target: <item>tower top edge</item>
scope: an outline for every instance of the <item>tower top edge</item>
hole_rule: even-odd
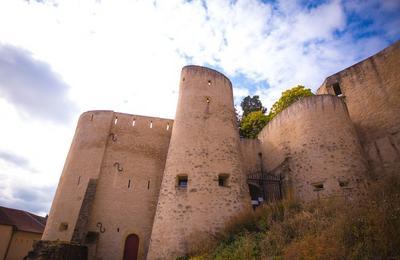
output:
[[[196,65],[187,65],[182,68],[182,71],[187,70],[193,70],[204,71],[208,71],[210,72],[218,75],[221,76],[227,80],[232,87],[232,84],[230,80],[227,76],[220,72],[214,69],[202,66]]]
[[[319,94],[312,96],[304,97],[297,101],[293,103],[280,112],[262,129],[258,135],[259,138],[266,130],[272,127],[276,128],[280,123],[280,122],[285,121],[292,120],[292,116],[299,114],[310,113],[320,111],[326,111],[328,107],[335,108],[336,104],[340,104],[346,107],[346,105],[343,99],[334,95],[328,94]],[[326,103],[326,100],[329,100],[333,102]]]
[[[89,111],[82,112],[80,116],[82,117],[83,116],[87,114],[105,114],[110,113],[114,115],[115,116],[124,116],[137,118],[149,119],[149,120],[153,119],[157,120],[174,121],[174,119],[170,118],[162,117],[148,116],[146,115],[132,114],[114,111],[112,110],[87,110]]]

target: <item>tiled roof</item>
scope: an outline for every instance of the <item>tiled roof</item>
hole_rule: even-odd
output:
[[[39,233],[43,233],[46,221],[46,218],[24,211],[0,206],[0,224],[7,225],[15,226],[17,230],[29,232]]]

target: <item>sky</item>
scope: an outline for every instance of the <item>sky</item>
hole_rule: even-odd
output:
[[[299,84],[316,91],[326,77],[370,56],[400,39],[400,0],[299,1],[293,0],[262,1],[258,0],[240,0],[182,1],[178,0],[150,1],[99,0],[95,1],[40,1],[0,0],[0,115],[2,119],[0,137],[0,205],[26,210],[45,216],[49,210],[73,135],[79,115],[86,110],[112,110],[124,113],[173,118],[176,110],[180,70],[183,66],[191,64],[211,67],[225,74],[232,81],[236,106],[246,95],[259,95],[265,107],[270,108],[284,90]]]

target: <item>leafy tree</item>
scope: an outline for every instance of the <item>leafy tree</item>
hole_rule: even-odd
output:
[[[269,121],[268,116],[264,114],[262,110],[258,110],[260,111],[255,111],[251,112],[241,119],[239,132],[241,137],[252,138],[256,138],[258,134],[268,122]]]
[[[280,112],[292,104],[304,97],[311,96],[315,95],[311,92],[311,90],[310,89],[306,89],[304,86],[298,85],[297,86],[283,92],[279,100],[274,103],[272,107],[268,116],[271,121],[279,112]]]
[[[250,138],[256,138],[258,134],[268,122],[274,118],[277,114],[292,104],[304,97],[311,96],[315,95],[310,90],[300,85],[296,86],[283,92],[279,100],[274,103],[268,115],[265,115],[266,110],[267,109],[263,107],[258,95],[251,97],[249,96],[245,97],[241,103],[241,106],[243,111],[242,118],[237,114],[238,121],[239,125],[239,132],[241,137]]]
[[[267,109],[262,106],[262,102],[259,100],[259,96],[257,95],[256,95],[252,97],[249,96],[245,97],[241,103],[241,108],[242,106],[243,113],[242,117],[244,118],[245,117],[250,113],[256,111],[261,111],[263,115],[265,113]]]

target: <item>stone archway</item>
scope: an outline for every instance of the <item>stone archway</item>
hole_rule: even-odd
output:
[[[124,249],[124,253],[123,260],[137,260],[138,258],[139,241],[139,237],[135,234],[129,234],[126,239]]]

